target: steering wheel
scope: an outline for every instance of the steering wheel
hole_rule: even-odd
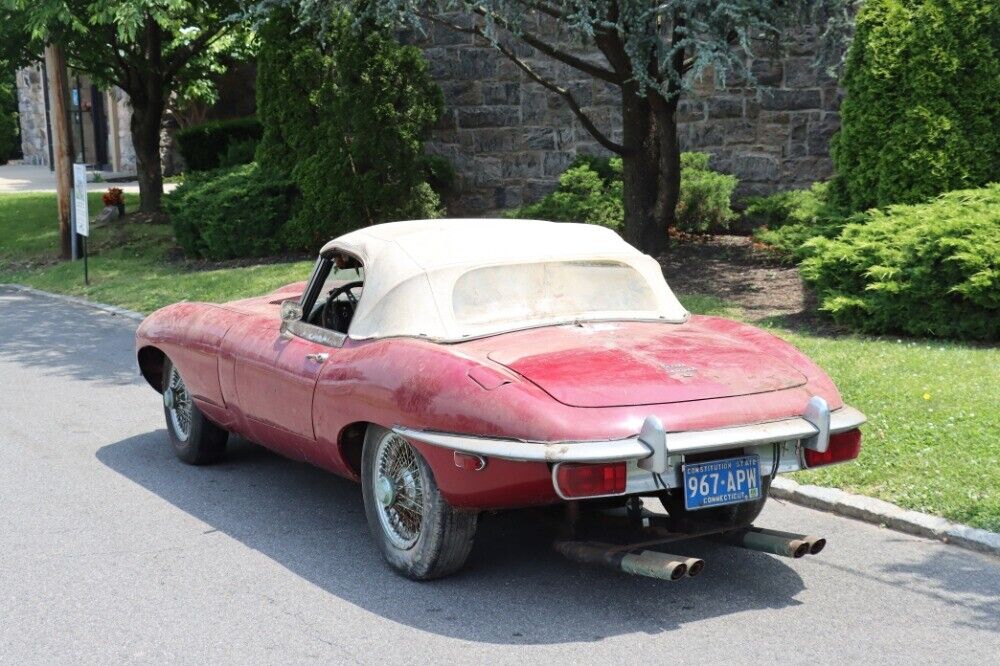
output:
[[[324,328],[345,332],[357,306],[358,297],[354,295],[352,290],[363,286],[364,281],[353,281],[330,290],[321,312],[321,324]],[[345,313],[336,307],[336,301],[341,295],[345,296],[349,313]],[[344,324],[342,331],[340,324]],[[346,318],[346,322],[341,320]]]

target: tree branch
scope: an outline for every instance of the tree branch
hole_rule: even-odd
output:
[[[726,37],[726,41],[728,45],[732,47],[735,46],[739,43],[739,33],[735,30],[728,30]],[[695,59],[693,56],[685,59],[679,71],[683,75],[688,73],[694,65]]]
[[[596,45],[611,65],[619,77],[624,80],[630,77],[630,66],[629,59],[622,46],[620,38],[617,34],[607,31],[602,31],[594,35],[594,40]]]
[[[558,20],[563,20],[565,16],[558,8],[546,2],[539,0],[518,0],[519,4],[531,9],[538,11]]]
[[[593,77],[621,87],[621,80],[614,71],[606,69],[575,56],[555,48],[538,37],[530,33],[513,31],[508,21],[495,13],[489,12],[490,16],[504,28],[529,45],[548,56],[583,72]],[[473,11],[485,17],[487,13],[483,7],[478,7]]]
[[[534,81],[565,99],[567,104],[587,131],[603,146],[610,151],[623,156],[627,151],[626,147],[613,141],[599,130],[594,123],[583,111],[576,99],[569,90],[546,79],[533,70],[529,64],[519,57],[509,48],[502,44],[487,37],[483,30],[477,26],[467,28],[430,14],[418,13],[420,17],[439,24],[455,31],[479,36],[491,42],[494,47],[523,71]]]
[[[117,28],[112,24],[106,24],[105,29],[108,36],[108,45],[117,65],[118,76],[114,77],[116,85],[125,90],[131,85],[131,75],[130,66],[127,60],[122,54],[121,44],[117,32]]]
[[[169,82],[177,73],[182,68],[200,51],[222,36],[228,28],[228,24],[221,24],[204,32],[183,47],[176,50],[167,60],[163,78]]]

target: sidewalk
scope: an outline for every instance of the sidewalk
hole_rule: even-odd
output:
[[[14,164],[0,165],[0,195],[23,192],[56,192],[55,174],[45,166],[41,166]],[[111,187],[121,188],[126,193],[139,193],[138,184],[134,179],[127,182],[88,182],[88,191],[103,191]],[[170,192],[177,184],[164,184],[164,192]]]

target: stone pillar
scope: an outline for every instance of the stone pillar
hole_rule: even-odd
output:
[[[36,63],[17,70],[15,77],[18,99],[18,108],[23,158],[25,164],[48,166],[49,162],[48,124],[46,114],[44,84],[41,63]]]

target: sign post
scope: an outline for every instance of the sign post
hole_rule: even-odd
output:
[[[84,270],[85,284],[89,285],[87,239],[89,235],[89,220],[86,164],[73,164],[73,198],[75,225],[75,232],[81,236],[81,246],[84,263]]]

